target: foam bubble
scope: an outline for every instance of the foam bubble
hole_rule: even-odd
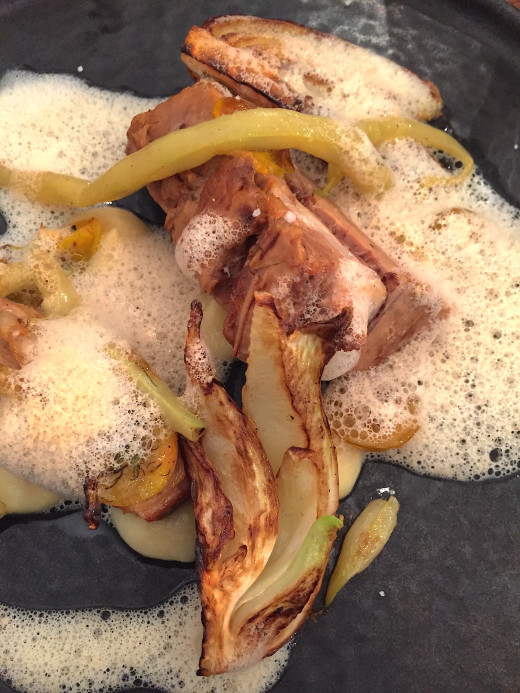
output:
[[[176,246],[175,255],[178,265],[183,273],[188,277],[197,278],[207,265],[215,261],[225,248],[236,246],[242,241],[247,231],[242,225],[226,217],[220,217],[210,213],[204,212],[193,217],[183,230],[182,235]]]
[[[38,322],[34,358],[22,372],[28,396],[22,407],[16,400],[1,399],[0,459],[3,465],[25,471],[27,476],[72,498],[80,495],[85,474],[103,471],[107,458],[124,445],[126,455],[142,454],[143,446],[148,448],[150,435],[157,433],[158,411],[109,360],[104,349],[108,341],[137,348],[176,392],[184,389],[183,347],[191,298],[201,296],[197,285],[182,276],[174,262],[173,248],[167,235],[158,231],[119,237],[117,231],[104,234],[95,258],[70,276],[82,300],[82,307],[64,319]],[[122,687],[152,686],[165,691],[265,691],[277,681],[287,662],[289,647],[244,672],[208,678],[196,677],[202,636],[200,605],[194,585],[181,590],[163,604],[148,610],[31,611],[0,605],[0,678],[21,691],[54,691],[63,688],[85,691],[116,690]],[[15,73],[3,79],[0,99],[3,160],[10,166],[29,169],[50,169],[93,178],[124,155],[127,126],[134,114],[155,106],[154,101],[97,90],[69,77]],[[28,242],[40,223],[52,228],[66,225],[77,210],[39,205],[0,189],[0,205],[9,225],[1,241],[19,246]],[[65,511],[78,504],[66,499],[58,508]]]
[[[96,89],[74,77],[54,75],[39,75],[17,71],[5,74],[0,83],[0,108],[2,115],[0,122],[0,139],[2,143],[2,164],[24,170],[49,170],[89,178],[97,177],[125,154],[126,130],[134,114],[154,107],[159,100],[145,99],[122,93],[116,99],[112,92]],[[41,223],[49,227],[64,227],[73,212],[70,207],[48,206],[31,202],[2,189],[0,193],[0,207],[9,227],[1,242],[24,245]]]
[[[202,292],[198,286],[182,275],[174,260],[174,247],[168,234],[155,228],[152,233],[147,232],[125,241],[124,233],[104,236],[94,262],[87,263],[85,271],[74,274],[72,280],[82,300],[103,324],[109,327],[133,346],[168,384],[176,394],[181,394],[185,387],[186,378],[183,360],[184,344],[190,304],[194,298],[200,298]]]
[[[429,86],[412,73],[386,58],[333,36],[312,37],[312,44],[307,35],[292,32],[288,41],[287,27],[274,25],[267,27],[263,26],[259,31],[275,45],[260,57],[255,46],[247,47],[242,45],[237,59],[246,75],[253,72],[255,88],[267,93],[271,92],[271,76],[273,72],[278,73],[277,91],[283,94],[285,86],[305,100],[305,108],[316,114],[330,116],[340,121],[353,123],[363,118],[386,115],[400,115],[429,118],[437,112],[437,105]],[[242,34],[247,35],[248,27],[241,27]],[[254,22],[250,29],[254,36],[256,28]]]

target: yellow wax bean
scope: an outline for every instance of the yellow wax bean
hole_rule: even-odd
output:
[[[363,131],[355,127],[346,127],[330,119],[282,109],[265,109],[259,108],[227,115],[167,134],[119,161],[98,178],[91,181],[51,172],[23,172],[11,170],[4,166],[0,166],[0,186],[8,186],[34,199],[47,203],[72,205],[82,207],[118,199],[138,190],[149,183],[198,166],[217,155],[226,154],[238,149],[261,151],[297,148],[327,161],[353,180],[362,191],[381,193],[391,185],[391,173]]]

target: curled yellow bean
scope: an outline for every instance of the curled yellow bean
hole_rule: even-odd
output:
[[[471,174],[474,164],[472,157],[463,146],[447,133],[422,122],[407,118],[397,116],[362,120],[357,123],[358,127],[365,132],[372,143],[377,147],[386,142],[394,139],[411,138],[426,147],[442,150],[455,159],[460,161],[463,166],[461,171],[450,176],[430,176],[424,179],[423,184],[426,188],[438,184],[448,185],[461,183]]]

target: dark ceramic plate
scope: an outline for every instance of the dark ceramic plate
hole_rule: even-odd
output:
[[[352,496],[340,506],[347,522],[384,486],[395,488],[401,504],[398,527],[382,557],[340,594],[329,612],[308,623],[297,637],[289,666],[275,690],[279,692],[450,691],[482,692],[519,690],[520,562],[517,551],[520,512],[520,479],[465,484],[421,478],[385,464],[367,464]],[[23,66],[40,71],[77,73],[78,64],[83,66],[82,76],[98,86],[129,89],[144,95],[169,95],[190,81],[179,59],[179,48],[189,27],[219,13],[238,12],[290,19],[349,38],[396,60],[439,85],[450,124],[471,151],[495,188],[518,207],[520,200],[520,153],[516,147],[520,117],[520,12],[503,0],[494,2],[339,0],[268,1],[118,0],[3,0],[0,6],[0,71]],[[193,577],[193,568],[142,559],[130,551],[107,527],[89,533],[77,513],[63,518],[6,518],[0,522],[0,602],[37,609],[91,606],[147,606],[162,600],[180,583]],[[0,681],[0,693],[12,690]]]

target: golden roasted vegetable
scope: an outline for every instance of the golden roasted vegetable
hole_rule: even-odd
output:
[[[125,460],[121,460],[122,464],[119,469],[106,475],[98,480],[98,499],[105,504],[118,507],[132,506],[146,500],[159,493],[167,484],[169,476],[172,475],[178,460],[178,443],[177,434],[171,433],[160,440],[150,452],[145,460],[139,460],[136,464],[132,464]]]
[[[346,442],[340,438],[336,433],[332,432],[332,436],[336,452],[338,467],[338,474],[339,496],[340,499],[345,497],[351,493],[360,474],[364,459],[365,454],[363,450]]]
[[[371,115],[400,114],[423,120],[430,120],[440,115],[443,105],[437,89],[431,82],[425,82],[410,71],[371,51],[334,36],[292,22],[239,15],[227,15],[208,20],[201,27],[193,26],[184,41],[182,59],[195,79],[209,77],[223,84],[233,92],[261,106],[275,105],[309,113],[317,112],[350,122],[367,114],[368,107]]]
[[[388,500],[378,499],[371,502],[356,519],[346,535],[342,549],[328,586],[325,604],[327,608],[331,604],[337,593],[351,578],[369,566],[386,544],[396,525],[399,504],[395,496],[391,496]]]
[[[97,250],[101,239],[102,231],[102,226],[97,218],[91,217],[92,218],[82,220],[75,222],[72,228],[72,233],[64,237],[62,241],[58,244],[58,251],[67,254],[73,262],[84,261],[90,259]]]
[[[321,340],[314,335],[295,332],[288,338],[276,313],[271,296],[256,293],[251,332],[251,348],[248,360],[247,382],[244,391],[244,407],[257,426],[260,438],[277,456],[283,451],[282,462],[276,477],[280,507],[279,516],[279,531],[274,549],[264,571],[240,601],[232,620],[235,628],[240,631],[239,652],[244,659],[253,654],[255,659],[271,654],[288,641],[307,618],[321,585],[331,546],[342,521],[334,516],[338,503],[338,481],[335,451],[322,407],[320,385],[324,359]],[[258,422],[254,415],[263,414],[262,405],[270,397],[275,406],[267,409],[272,413]],[[271,373],[266,382],[261,381],[265,358],[269,359]],[[281,434],[281,427],[286,428],[285,435]]]
[[[254,422],[267,455],[275,473],[279,470],[286,451],[291,447],[307,448],[308,439],[301,416],[295,409],[292,402],[292,394],[286,381],[285,370],[281,348],[281,336],[276,317],[270,309],[264,310],[260,308],[254,311],[254,337],[250,341],[246,382],[242,390],[242,401],[244,412]]]
[[[318,336],[297,331],[287,337],[276,313],[273,300],[268,294],[256,293],[253,322],[250,341],[252,352],[249,357],[245,384],[242,395],[244,410],[255,424],[261,441],[273,462],[274,470],[278,469],[287,449],[293,447],[311,450],[317,457],[320,475],[316,516],[335,513],[338,506],[338,490],[337,461],[327,420],[323,410],[321,394],[321,377],[324,361],[322,342]]]

